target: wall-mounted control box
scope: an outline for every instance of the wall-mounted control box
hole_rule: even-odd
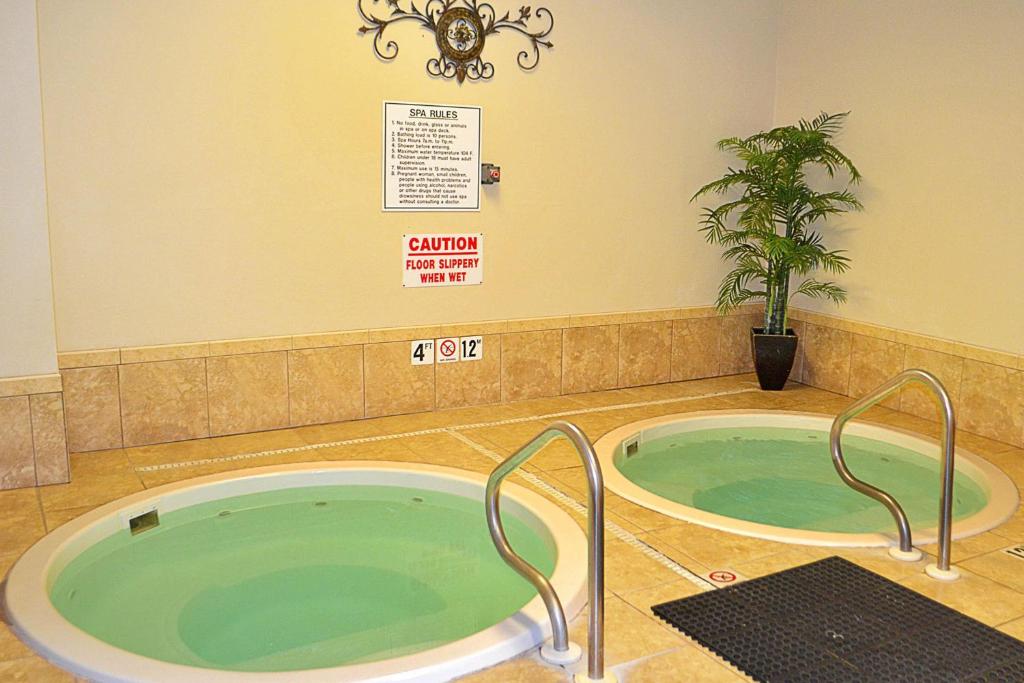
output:
[[[485,185],[500,183],[501,177],[501,167],[490,163],[481,163],[481,183]]]

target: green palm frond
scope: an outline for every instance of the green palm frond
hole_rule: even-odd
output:
[[[844,250],[828,251],[823,250],[818,254],[815,265],[817,268],[833,274],[840,274],[847,271],[851,260],[845,254]]]
[[[753,243],[739,243],[730,247],[723,252],[723,260],[734,261],[744,257],[756,259],[762,262],[767,260],[767,256],[759,244]]]
[[[741,259],[736,267],[726,275],[720,286],[716,307],[720,313],[727,313],[749,300],[766,296],[764,291],[750,290],[748,284],[753,280],[760,280],[764,274],[764,269],[757,264],[755,260],[747,260]]]
[[[793,292],[792,297],[801,294],[813,298],[826,299],[830,300],[837,304],[844,303],[847,299],[846,293],[844,289],[832,282],[821,282],[809,279],[802,282],[800,286]]]
[[[700,189],[691,197],[691,201],[696,198],[705,194],[722,194],[728,191],[737,185],[744,184],[749,184],[757,179],[748,171],[737,171],[730,169],[728,173],[722,178],[709,183]]]
[[[808,130],[821,132],[829,137],[832,137],[839,132],[849,112],[845,112],[834,114],[830,114],[822,112],[810,122],[802,119],[799,124],[800,129],[806,131]]]

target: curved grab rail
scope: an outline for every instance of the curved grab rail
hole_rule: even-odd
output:
[[[843,457],[841,445],[841,433],[847,422],[883,400],[909,382],[921,382],[934,391],[941,404],[943,421],[941,479],[938,532],[939,552],[937,567],[940,573],[950,574],[951,515],[953,497],[955,418],[951,400],[944,386],[933,374],[921,369],[908,369],[897,375],[852,404],[835,418],[830,431],[830,450],[834,466],[844,482],[856,490],[883,503],[893,515],[897,524],[900,540],[900,550],[905,553],[913,552],[911,531],[907,517],[899,503],[888,493],[855,477],[848,468]]]
[[[486,490],[486,512],[488,528],[497,550],[504,561],[534,585],[546,605],[552,623],[554,651],[564,655],[570,651],[567,623],[562,605],[550,583],[544,575],[515,552],[509,545],[500,518],[500,488],[504,478],[528,460],[544,446],[557,437],[563,436],[569,440],[581,456],[588,481],[588,515],[589,525],[588,544],[589,622],[588,675],[591,680],[600,681],[604,679],[604,493],[602,474],[593,448],[585,434],[576,426],[566,421],[555,421],[519,450],[497,466],[488,479]]]

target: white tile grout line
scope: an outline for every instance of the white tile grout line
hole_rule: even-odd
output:
[[[261,458],[332,447],[370,443],[461,430],[475,429],[508,425],[553,418],[661,405],[751,392],[755,389],[744,388],[684,397],[679,397],[632,403],[593,407],[487,422],[474,423],[381,435],[262,451],[258,451],[226,456],[144,466],[134,468],[136,472],[149,472],[176,469],[211,464]]]
[[[621,541],[629,545],[673,572],[689,581],[704,591],[716,589],[716,585],[691,571],[642,541],[629,531],[606,518],[604,522],[605,529]],[[561,503],[584,517],[589,513],[587,507],[534,474],[519,468],[515,472],[525,480],[543,491]],[[446,430],[448,434],[485,456],[499,464],[505,461],[505,457],[454,430]]]

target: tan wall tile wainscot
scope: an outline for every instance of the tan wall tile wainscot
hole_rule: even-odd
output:
[[[950,395],[960,429],[1019,447],[1024,446],[1024,356],[970,345],[794,309],[790,316],[805,328],[800,343],[805,360],[799,373],[794,371],[793,378],[806,384],[853,397],[863,396],[901,370],[915,368],[927,370],[937,377]],[[884,405],[930,420],[939,420],[939,407],[932,393],[913,383],[885,401]]]
[[[562,393],[570,394],[605,390],[618,387],[619,325],[602,325],[593,327],[576,327],[563,330],[562,349]],[[604,320],[603,316],[596,319]]]
[[[953,403],[954,410],[959,411],[961,386],[963,374],[964,358],[940,352],[912,346],[906,346],[904,369],[923,368],[935,375],[947,390]],[[938,405],[929,391],[924,387],[915,383],[904,388],[900,396],[900,410],[916,416],[936,421],[940,418]]]
[[[180,360],[125,364],[118,366],[121,417],[124,445],[128,447],[207,437],[210,429],[207,393],[206,358]]]
[[[853,333],[850,360],[849,396],[860,396],[866,394],[903,370],[906,347],[899,343]],[[899,410],[900,394],[896,394],[881,402],[884,406]]]
[[[844,330],[807,323],[803,337],[804,353],[803,378],[810,385],[840,394],[847,394],[849,389],[850,367],[850,359],[852,343],[852,334]]]
[[[67,452],[94,451],[442,409],[465,407],[751,372],[749,329],[762,321],[757,309],[749,306],[725,317],[706,307],[355,331],[75,352],[59,355],[60,376],[0,380],[0,488],[67,481]],[[859,396],[906,367],[922,367],[935,373],[949,390],[964,429],[1017,446],[1024,445],[1024,364],[1017,356],[793,309],[790,323],[801,339],[791,379],[849,396]],[[483,336],[483,359],[438,365],[411,366],[410,339],[432,339],[443,335]],[[928,419],[938,416],[932,398],[913,385],[887,400],[887,405]],[[31,387],[31,394],[8,395]]]
[[[309,425],[358,419],[364,417],[364,370],[363,345],[339,345],[341,346],[291,350],[288,354],[288,391],[290,420],[293,425]]]
[[[429,411],[435,408],[435,365],[410,365],[410,345],[408,340],[382,343],[369,343],[364,348],[365,398],[365,417],[375,417]]]
[[[672,351],[673,338],[672,333],[673,323],[670,319],[664,321],[629,323],[620,326],[620,350],[618,360],[618,377],[621,386],[639,386],[663,383],[671,381]]]
[[[14,396],[0,399],[0,465],[0,488],[17,488],[35,485],[34,456],[29,396]]]
[[[961,424],[964,429],[1004,442],[1022,445],[1024,430],[1024,371],[978,361],[971,359],[965,359],[961,387]]]
[[[69,466],[65,424],[64,395],[61,389],[61,378],[59,374],[0,379],[0,490],[65,483],[69,481]]]
[[[750,331],[752,327],[761,325],[763,320],[761,315],[746,315],[725,316],[722,320],[720,351],[719,374],[724,375],[745,373],[753,371],[753,363],[751,349]]]
[[[290,426],[289,415],[288,351],[274,351],[263,353],[249,353],[212,357],[206,360],[210,435],[215,436],[263,431]]]
[[[64,412],[63,396],[61,392],[29,395],[33,442],[36,485],[44,485],[66,483],[69,479],[69,469]]]
[[[503,335],[501,379],[501,397],[504,402],[554,396],[561,394],[562,360],[562,329],[514,332]]]
[[[92,451],[418,412],[476,406],[605,389],[655,384],[683,378],[709,377],[746,371],[750,367],[748,327],[759,319],[749,307],[732,316],[719,317],[711,307],[702,307],[366,330],[328,332],[282,337],[198,342],[59,354],[67,424],[67,447],[73,452]],[[447,336],[483,336],[484,352],[481,360],[422,366],[410,365],[410,341]],[[739,350],[728,349],[729,363],[721,362],[726,344],[740,343]],[[727,324],[732,333],[727,341],[721,330]]]
[[[64,389],[68,447],[71,452],[79,452],[119,448],[123,446],[118,366],[114,366],[87,367],[60,370]]]
[[[435,404],[437,409],[457,408],[499,403],[501,399],[502,334],[482,334],[483,348],[483,357],[479,360],[439,364],[435,368],[436,398]],[[442,328],[445,335],[454,331]]]
[[[707,317],[672,321],[672,332],[671,381],[682,381],[717,376],[720,370],[722,327],[722,319],[718,317]]]

